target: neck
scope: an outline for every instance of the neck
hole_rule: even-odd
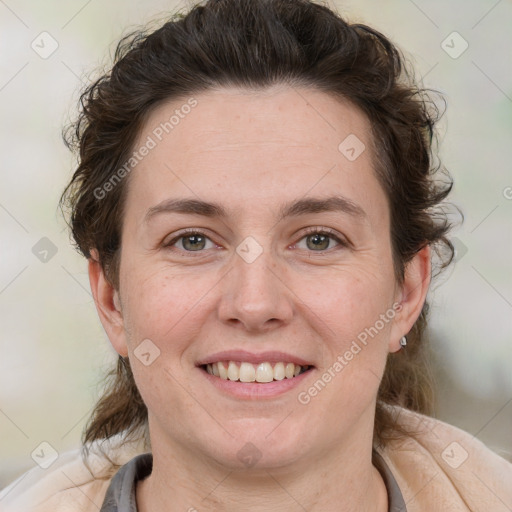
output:
[[[208,511],[234,512],[242,509],[257,512],[290,512],[302,509],[310,512],[327,511],[360,512],[364,511],[383,512],[388,510],[387,492],[380,473],[372,464],[371,441],[364,444],[350,442],[335,451],[331,449],[314,457],[305,458],[285,467],[236,469],[224,466],[215,461],[189,453],[180,444],[152,442],[153,468],[151,475],[138,484],[136,492],[138,512],[169,510],[169,504],[173,505],[172,510],[180,510],[189,512]]]

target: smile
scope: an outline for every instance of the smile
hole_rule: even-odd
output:
[[[268,383],[274,381],[280,381],[284,379],[291,379],[298,376],[312,368],[308,365],[304,366],[295,364],[291,362],[277,362],[272,364],[269,362],[262,362],[258,364],[253,364],[248,362],[226,361],[219,361],[217,362],[209,363],[201,366],[207,373],[224,380],[236,381],[248,383],[252,382],[263,383]]]

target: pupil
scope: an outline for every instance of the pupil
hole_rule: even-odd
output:
[[[327,236],[319,234],[316,234],[311,236],[311,240],[316,240],[314,241],[313,242],[313,247],[317,248],[321,246],[323,242],[323,246],[320,248],[326,248],[329,244],[329,240]],[[327,244],[324,243],[327,241]]]
[[[187,249],[186,245],[192,240],[193,240],[191,244],[188,248],[194,250],[200,249],[201,248],[201,243],[204,243],[204,238],[200,235],[189,235],[184,239],[185,247]]]

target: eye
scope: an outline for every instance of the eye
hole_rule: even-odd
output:
[[[330,248],[333,239],[338,245],[347,246],[347,243],[340,239],[333,231],[328,228],[313,227],[306,230],[306,235],[298,241],[306,240],[306,248],[315,252],[327,252],[326,250]]]
[[[164,244],[164,248],[171,248],[177,244],[178,249],[188,252],[200,252],[204,249],[208,249],[214,247],[215,245],[204,232],[195,229],[191,229],[180,233],[170,241]],[[211,246],[207,247],[207,242],[210,242]]]
[[[206,249],[210,249],[218,247],[203,231],[191,228],[182,232],[163,245],[164,248],[168,248],[173,251],[183,251],[188,253],[195,252],[202,252]],[[302,240],[306,240],[306,250],[317,252],[329,252],[326,250],[332,248],[332,241],[335,241],[337,245],[345,247],[349,244],[343,240],[332,230],[328,228],[313,227],[307,229],[305,235],[293,247],[297,247]],[[297,248],[303,249],[301,246]]]

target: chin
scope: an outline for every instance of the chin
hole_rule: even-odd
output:
[[[260,421],[252,419],[248,421],[238,422],[236,430],[227,426],[227,430],[234,436],[232,437],[225,432],[215,441],[210,437],[204,439],[203,448],[215,461],[230,470],[251,469],[270,469],[291,465],[299,459],[309,447],[306,441],[309,436],[305,429],[302,438],[296,423],[292,423],[291,418],[287,429],[284,424],[287,420],[282,418],[269,420],[268,418]],[[300,446],[300,453],[297,451]]]

